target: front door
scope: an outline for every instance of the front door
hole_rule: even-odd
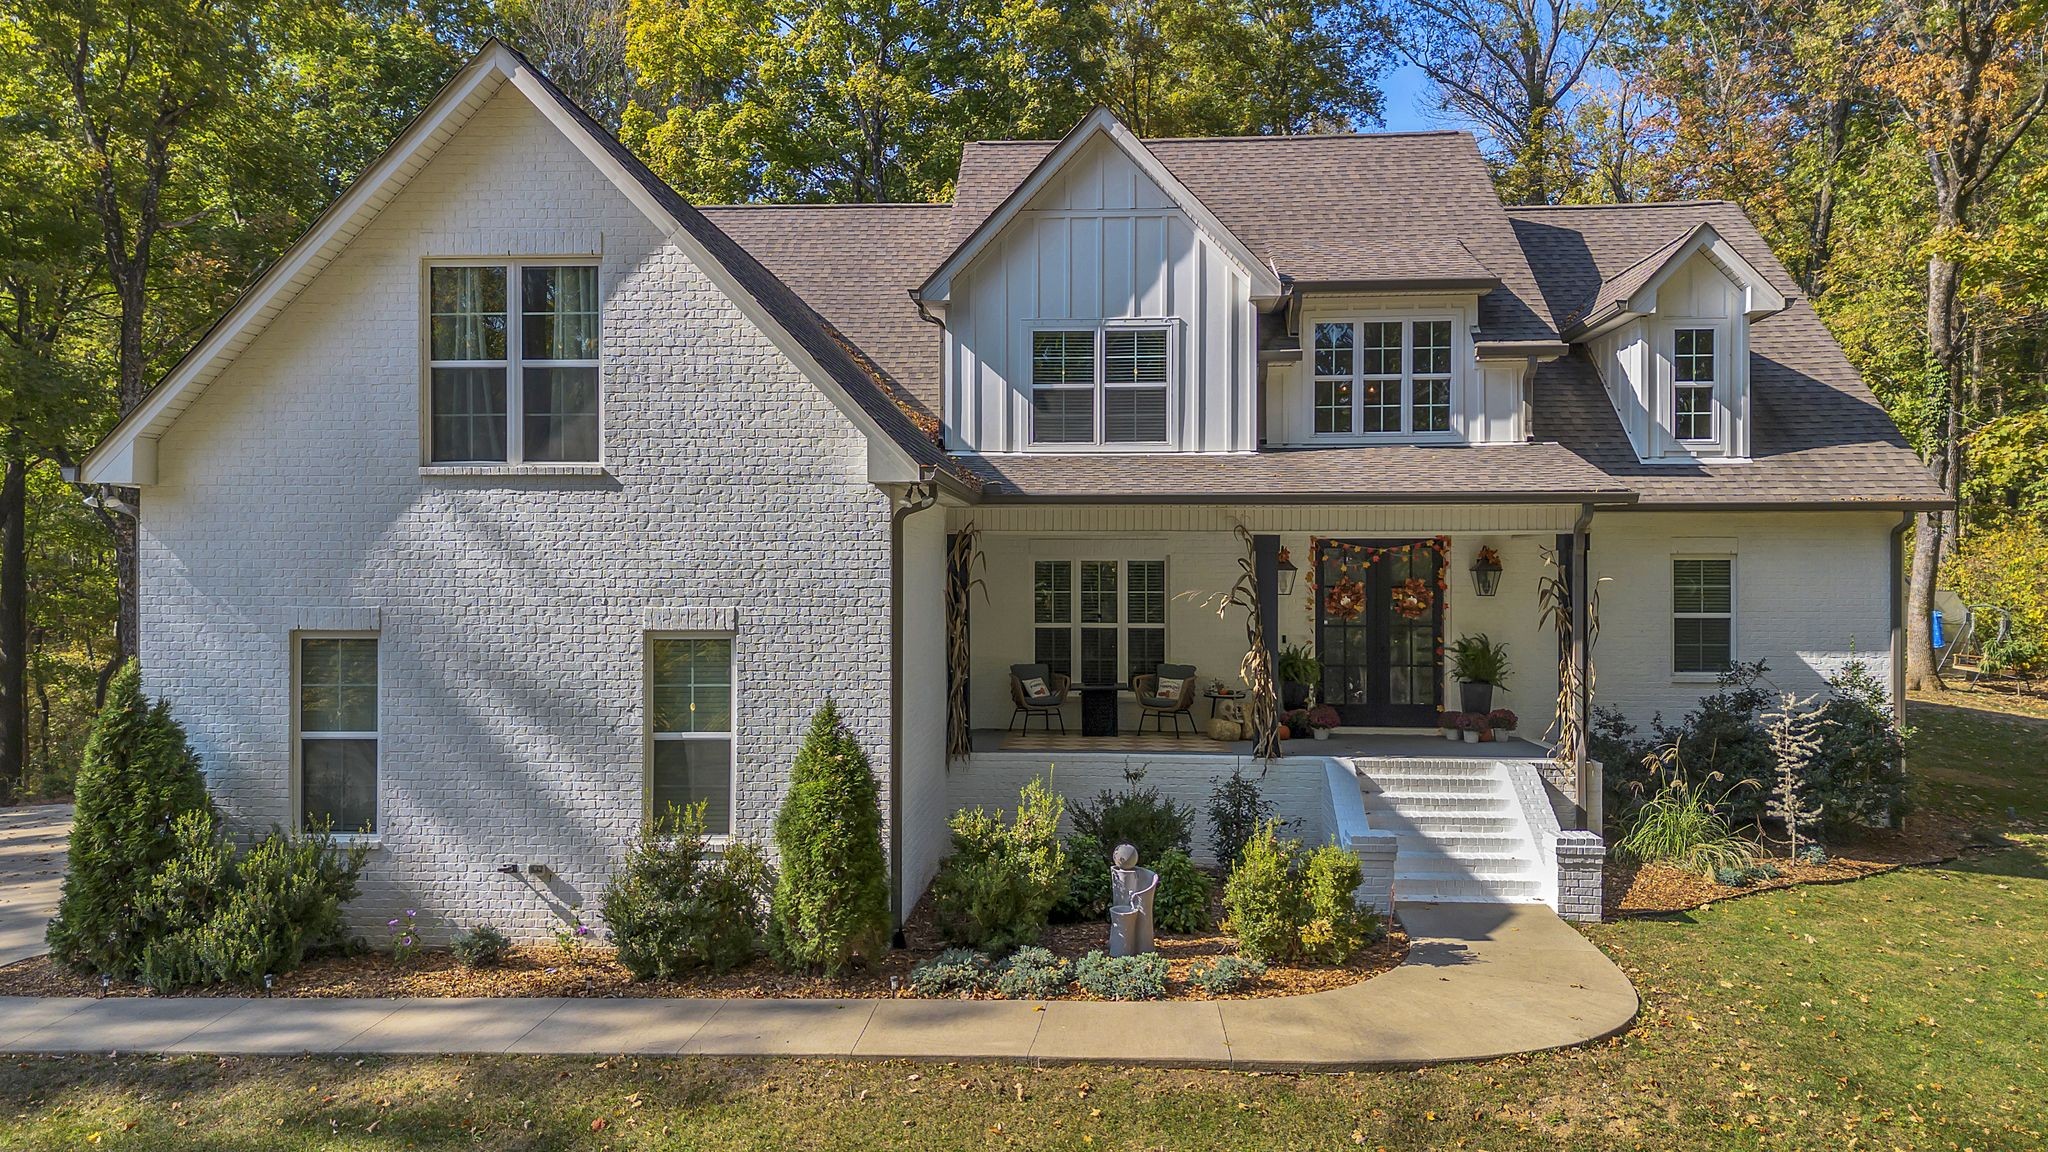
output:
[[[1441,703],[1443,594],[1437,587],[1439,556],[1429,541],[1319,540],[1316,549],[1316,643],[1323,670],[1319,701],[1335,706],[1346,726],[1432,726]],[[1410,580],[1421,580],[1429,606],[1414,617],[1398,609],[1396,599]],[[1343,585],[1345,593],[1333,598],[1331,592]]]

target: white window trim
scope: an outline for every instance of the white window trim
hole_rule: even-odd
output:
[[[510,474],[545,476],[605,475],[607,453],[604,350],[608,344],[604,312],[607,301],[601,259],[589,253],[562,256],[430,257],[422,261],[420,275],[419,337],[420,377],[420,473],[427,476],[471,477]],[[507,458],[502,461],[435,461],[433,441],[432,373],[435,367],[499,367],[500,361],[437,361],[432,358],[432,270],[438,267],[503,267],[507,276],[506,382]],[[521,355],[524,315],[520,272],[527,267],[589,267],[597,270],[599,307],[599,358],[585,360],[525,360]],[[523,368],[588,367],[597,370],[597,458],[591,461],[525,461],[524,456],[524,409]]]
[[[1131,677],[1129,633],[1134,629],[1160,632],[1164,651],[1170,653],[1171,634],[1172,570],[1170,559],[1164,555],[1115,557],[1096,555],[1066,557],[1032,557],[1029,616],[1034,662],[1036,655],[1036,635],[1041,630],[1066,630],[1069,634],[1072,670],[1069,674],[1075,687],[1081,687],[1080,666],[1083,660],[1081,634],[1086,629],[1114,629],[1118,634],[1118,689],[1128,690]],[[1118,618],[1116,623],[1083,623],[1080,606],[1081,586],[1080,566],[1090,563],[1108,563],[1116,566],[1119,581],[1116,596]],[[1158,624],[1131,622],[1129,601],[1130,588],[1129,566],[1134,563],[1159,563],[1162,570],[1162,598],[1165,604],[1164,619]],[[1066,623],[1039,623],[1036,618],[1036,566],[1039,562],[1069,565],[1068,619]],[[1162,661],[1170,662],[1169,654]]]
[[[1688,684],[1717,683],[1725,673],[1713,671],[1682,671],[1678,669],[1675,624],[1678,619],[1718,619],[1724,617],[1721,613],[1678,613],[1675,603],[1676,579],[1675,562],[1693,560],[1727,561],[1729,565],[1729,611],[1724,615],[1729,622],[1729,661],[1731,668],[1741,661],[1738,623],[1740,616],[1739,567],[1737,554],[1730,552],[1678,552],[1671,554],[1666,573],[1665,589],[1667,609],[1666,639],[1672,682]]]
[[[1728,420],[1727,407],[1723,400],[1727,386],[1725,366],[1727,361],[1726,332],[1722,326],[1713,324],[1676,322],[1671,328],[1670,373],[1670,434],[1674,442],[1689,449],[1709,446],[1717,450],[1721,447]],[[1710,435],[1703,437],[1685,437],[1678,434],[1679,405],[1676,401],[1681,388],[1698,388],[1702,386],[1696,382],[1681,383],[1677,377],[1678,355],[1675,338],[1682,332],[1706,332],[1710,334],[1713,350],[1711,356],[1712,375],[1705,386],[1709,394],[1708,418]]]
[[[1310,443],[1432,443],[1461,441],[1460,425],[1470,352],[1464,330],[1465,318],[1455,311],[1422,310],[1322,314],[1302,318],[1303,360],[1308,378],[1306,429]],[[1400,356],[1401,430],[1390,432],[1367,432],[1363,429],[1364,387],[1367,380],[1392,381],[1395,377],[1363,373],[1362,325],[1370,323],[1399,323],[1402,335]],[[1315,328],[1325,324],[1349,324],[1353,330],[1353,354],[1351,375],[1351,432],[1320,432],[1316,430],[1316,387],[1323,381],[1341,379],[1315,372]],[[1433,322],[1448,323],[1451,333],[1451,365],[1447,383],[1449,398],[1446,429],[1439,431],[1415,432],[1414,325]]]
[[[1021,337],[1026,451],[1032,453],[1142,453],[1177,449],[1179,440],[1182,321],[1177,317],[1128,317],[1097,319],[1031,319],[1022,322]],[[1167,349],[1166,380],[1166,439],[1158,441],[1106,441],[1105,436],[1105,396],[1110,389],[1149,388],[1153,385],[1118,385],[1106,383],[1106,332],[1116,329],[1165,329]],[[1093,330],[1093,439],[1088,442],[1048,442],[1036,440],[1032,396],[1038,389],[1032,378],[1032,351],[1035,334],[1042,331],[1089,331]],[[1045,390],[1083,391],[1080,386],[1052,386]]]
[[[1653,388],[1649,454],[1642,459],[1646,463],[1690,463],[1703,460],[1718,463],[1747,463],[1747,458],[1737,454],[1735,429],[1738,379],[1747,350],[1736,348],[1733,322],[1723,318],[1662,317],[1645,334],[1653,376]],[[1680,330],[1706,330],[1714,333],[1715,359],[1712,404],[1713,438],[1697,440],[1679,439],[1677,429],[1676,335]]]
[[[332,839],[339,844],[358,844],[373,847],[381,844],[386,825],[386,811],[383,801],[385,777],[383,771],[381,730],[386,696],[383,675],[385,664],[380,631],[353,629],[301,629],[290,632],[290,741],[291,775],[289,793],[291,826],[302,834],[305,830],[303,741],[307,739],[368,739],[375,742],[376,750],[374,765],[376,783],[374,801],[377,831],[371,833],[332,831]],[[310,639],[369,639],[377,642],[377,730],[368,732],[332,732],[306,733],[301,727],[302,695],[302,642]]]
[[[651,823],[659,817],[653,808],[653,778],[656,744],[664,742],[725,739],[729,747],[727,832],[708,834],[707,841],[714,845],[727,845],[737,836],[739,788],[740,745],[737,734],[737,721],[740,714],[739,644],[735,631],[648,629],[642,635],[642,711],[643,725],[642,820]],[[654,729],[652,701],[654,686],[653,643],[658,640],[685,640],[689,639],[718,639],[729,641],[729,726],[726,732],[659,733]]]

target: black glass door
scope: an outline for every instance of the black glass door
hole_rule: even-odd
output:
[[[1443,595],[1436,587],[1439,557],[1428,541],[1319,540],[1315,556],[1317,585],[1317,653],[1322,663],[1321,701],[1336,707],[1346,726],[1432,726],[1441,703],[1442,661],[1437,642],[1442,627]],[[1413,617],[1397,608],[1397,595],[1418,580],[1428,599],[1428,607]]]

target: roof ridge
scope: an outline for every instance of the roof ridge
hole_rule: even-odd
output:
[[[1686,199],[1678,200],[1626,203],[1557,205],[1546,204],[1532,205],[1503,205],[1509,213],[1524,212],[1637,210],[1668,208],[1730,206],[1736,203],[1726,199]]]
[[[1242,143],[1325,141],[1331,142],[1362,141],[1437,136],[1472,136],[1464,129],[1413,129],[1387,132],[1298,133],[1161,137],[1136,137],[1143,143]],[[986,139],[967,141],[965,146],[994,146],[1057,145],[1058,140],[1032,139]]]
[[[953,204],[949,201],[901,202],[760,202],[694,205],[699,211],[765,209],[879,209],[924,208],[950,209]]]

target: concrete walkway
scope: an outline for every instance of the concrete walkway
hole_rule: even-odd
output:
[[[56,912],[65,866],[72,809],[67,803],[0,809],[0,967],[46,952],[44,936],[48,921]]]
[[[204,998],[0,999],[0,1052],[197,1052],[217,1054],[380,1053],[480,1053],[793,1055],[879,1058],[1080,1061],[1268,1069],[1344,1069],[1482,1059],[1579,1043],[1615,1034],[1631,1022],[1639,1004],[1631,984],[1603,954],[1545,906],[1404,903],[1400,914],[1413,942],[1407,964],[1357,986],[1297,997],[1211,1002],[1117,1003],[1066,1001],[626,999],[425,999],[389,1000]]]

